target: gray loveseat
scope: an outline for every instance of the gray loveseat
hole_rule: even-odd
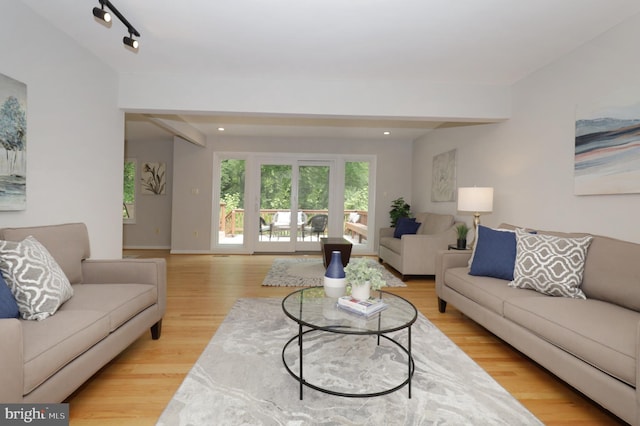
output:
[[[395,227],[380,228],[378,237],[379,247],[378,255],[380,263],[385,262],[401,273],[403,282],[410,275],[435,275],[435,260],[437,252],[443,249],[447,249],[448,245],[456,242],[457,234],[453,215],[422,212],[415,215],[416,222],[420,223],[420,226],[415,234],[406,234],[398,238],[394,238]]]
[[[108,260],[90,259],[88,232],[84,224],[70,224],[25,228],[7,228],[0,230],[0,240],[20,241],[31,235],[44,245],[66,275],[73,287],[73,296],[59,308],[55,314],[41,321],[17,319],[0,319],[0,385],[0,403],[46,403],[61,402],[95,373],[149,329],[154,339],[159,338],[166,300],[166,265],[164,259],[118,259]]]
[[[601,236],[594,236],[587,251],[581,288],[587,300],[545,295],[533,290],[509,287],[508,280],[485,276],[471,276],[469,266],[470,252],[440,251],[437,260],[436,285],[440,311],[444,313],[449,302],[463,313],[623,420],[632,424],[640,424],[638,383],[640,351],[640,245]],[[588,235],[538,231],[538,234],[565,237],[576,237]],[[514,228],[508,225],[500,225],[504,228]]]

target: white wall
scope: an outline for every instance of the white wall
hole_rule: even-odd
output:
[[[211,248],[212,217],[213,163],[213,150],[210,143],[207,147],[197,146],[176,136],[174,144],[173,202],[171,252],[209,252]]]
[[[169,249],[171,245],[171,221],[173,177],[173,137],[167,135],[166,137],[149,140],[127,140],[125,144],[125,158],[135,158],[137,162],[136,191],[136,218],[134,223],[124,225],[123,236],[123,247],[130,249]],[[160,195],[145,195],[141,193],[141,175],[142,165],[146,162],[161,162],[166,164],[166,194]]]
[[[481,218],[484,224],[494,226],[503,222],[543,229],[592,232],[640,243],[640,227],[638,223],[638,212],[640,208],[640,194],[618,195],[576,196],[573,192],[573,164],[576,106],[612,100],[640,100],[640,56],[635,54],[640,36],[640,16],[635,16],[602,36],[586,44],[571,54],[519,82],[513,87],[512,118],[505,123],[436,130],[415,143],[413,201],[421,209],[443,212],[456,213],[455,203],[431,203],[430,198],[431,179],[430,170],[423,165],[431,165],[433,156],[453,148],[457,148],[457,186],[493,186],[495,190],[494,212]],[[416,182],[425,182],[421,188]]]
[[[175,75],[155,72],[142,74],[126,73],[121,75],[119,100],[120,106],[128,111],[192,111],[277,114],[289,114],[325,116],[386,117],[420,117],[457,120],[493,121],[508,118],[510,114],[510,88],[505,86],[436,83],[423,81],[397,80],[379,81],[357,80],[280,80],[258,79],[222,79],[206,74]]]
[[[117,108],[118,79],[116,74],[89,52],[79,47],[75,41],[54,28],[19,2],[3,2],[0,17],[0,73],[27,84],[27,210],[17,212],[0,212],[0,226],[28,226],[80,221],[87,223],[90,233],[92,257],[120,257],[122,244],[121,204],[122,194],[122,171],[124,124],[123,114]]]
[[[391,200],[401,196],[411,202],[411,170],[412,142],[396,140],[374,141],[295,139],[218,137],[208,140],[206,148],[201,147],[178,140],[174,146],[174,178],[172,232],[172,251],[181,252],[206,252],[210,250],[211,233],[213,157],[213,152],[305,153],[334,154],[370,154],[377,157],[375,206],[376,227],[388,226]]]

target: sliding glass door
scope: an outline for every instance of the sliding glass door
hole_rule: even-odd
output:
[[[321,237],[344,237],[353,243],[353,252],[372,253],[373,247],[369,237],[369,227],[374,219],[371,210],[371,197],[375,163],[369,158],[356,157],[316,156],[312,159],[291,154],[278,157],[252,153],[239,154],[221,153],[216,156],[216,191],[214,215],[212,221],[218,229],[212,242],[213,251],[228,252],[274,252],[319,251]]]

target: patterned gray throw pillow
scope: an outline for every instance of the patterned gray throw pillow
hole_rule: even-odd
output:
[[[72,297],[73,289],[63,271],[44,246],[33,237],[29,236],[20,242],[6,241],[0,241],[0,270],[15,297],[22,318],[29,320],[42,320],[54,314],[63,303]]]
[[[513,281],[509,282],[509,287],[531,289],[547,295],[586,299],[585,295],[580,288],[582,281],[587,251],[593,237],[589,236],[574,238],[567,238],[538,234],[531,234],[519,229],[516,230],[517,250]]]

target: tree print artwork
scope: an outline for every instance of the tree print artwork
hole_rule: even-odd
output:
[[[26,85],[4,75],[0,74],[0,210],[24,210],[26,206],[26,137],[27,133],[26,110]]]

